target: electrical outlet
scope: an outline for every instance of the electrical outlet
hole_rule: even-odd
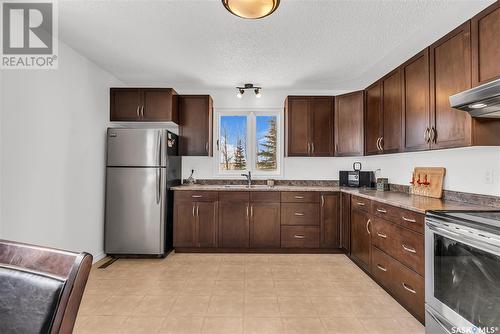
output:
[[[484,183],[487,184],[493,184],[494,182],[494,170],[487,170],[484,175]]]

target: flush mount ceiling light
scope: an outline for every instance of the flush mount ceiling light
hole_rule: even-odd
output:
[[[258,98],[262,97],[261,92],[262,87],[255,86],[252,84],[246,84],[242,87],[236,87],[237,91],[238,89],[237,97],[241,99],[246,90],[254,90],[255,96]]]
[[[226,9],[233,14],[239,17],[249,19],[259,19],[267,16],[273,13],[278,7],[280,3],[280,0],[221,0]]]

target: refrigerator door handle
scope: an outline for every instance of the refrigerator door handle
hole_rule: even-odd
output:
[[[157,135],[156,156],[157,166],[161,166],[161,130],[159,130]]]
[[[157,168],[156,171],[156,203],[159,204],[160,204],[161,198],[161,172],[161,168]]]

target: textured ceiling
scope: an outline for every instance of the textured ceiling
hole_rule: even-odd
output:
[[[252,81],[267,88],[290,88],[306,90],[349,89],[361,88],[403,61],[439,37],[493,2],[495,0],[355,0],[347,1],[282,0],[280,7],[272,16],[259,20],[243,20],[228,13],[219,0],[192,1],[188,0],[166,1],[60,1],[59,6],[60,39],[128,84],[168,85],[181,89],[225,88]]]

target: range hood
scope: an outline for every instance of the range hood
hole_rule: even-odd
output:
[[[451,107],[469,112],[472,117],[500,118],[500,79],[479,86],[454,95],[449,97]]]

